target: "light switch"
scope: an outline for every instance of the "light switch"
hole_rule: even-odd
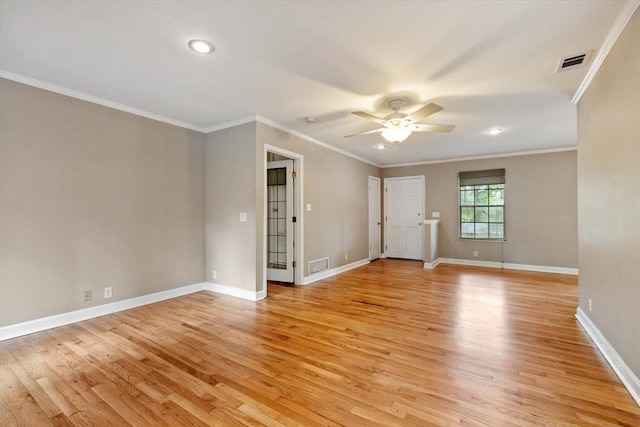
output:
[[[432,217],[435,218],[439,218],[440,216],[440,212],[432,212]]]
[[[306,206],[306,210],[309,211],[311,211],[311,205],[309,202]]]
[[[239,219],[240,217],[240,222],[247,222],[247,213],[240,213]]]

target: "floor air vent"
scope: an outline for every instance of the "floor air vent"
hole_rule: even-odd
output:
[[[329,269],[329,258],[325,258],[316,260],[309,262],[309,273],[310,275],[325,271]]]
[[[561,59],[556,70],[556,73],[574,69],[581,68],[588,64],[591,57],[593,51],[590,51],[580,54],[567,57]]]

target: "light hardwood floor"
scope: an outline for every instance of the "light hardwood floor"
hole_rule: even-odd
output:
[[[640,410],[573,317],[577,306],[577,279],[572,276],[442,265],[433,271],[423,270],[419,261],[382,260],[305,287],[270,286],[268,299],[255,303],[203,292],[7,341],[0,343],[0,426],[91,425],[116,426],[179,425],[321,425],[326,426],[417,425],[514,426],[617,425],[640,426]]]

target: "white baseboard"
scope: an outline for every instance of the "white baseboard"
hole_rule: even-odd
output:
[[[502,263],[500,262],[483,261],[477,260],[454,259],[450,258],[439,258],[437,263],[450,264],[460,265],[475,266],[497,268],[502,268]]]
[[[205,283],[198,283],[129,299],[87,308],[6,326],[0,328],[0,341],[34,333],[65,325],[106,315],[141,306],[173,298],[204,290],[205,288]]]
[[[553,273],[561,274],[574,275],[578,275],[578,268],[557,267],[553,266],[527,265],[525,264],[503,263],[503,268],[508,269],[522,270]]]
[[[640,406],[640,380],[631,370],[591,320],[579,306],[575,316],[581,325],[596,345],[596,346],[612,368],[638,405]]]
[[[363,259],[349,264],[338,267],[328,270],[317,273],[303,278],[303,285],[306,285],[322,279],[330,277],[338,274],[361,266],[370,263],[370,259]]]
[[[381,253],[380,256],[381,259],[385,259],[386,258],[386,254],[385,253]]]
[[[438,258],[432,262],[424,262],[424,269],[433,269],[438,265],[439,265],[441,261],[440,258]]]
[[[215,283],[207,282],[204,287],[205,290],[211,291],[217,293],[231,296],[252,301],[257,301],[266,298],[266,290],[256,292],[225,285]]]
[[[445,258],[440,258],[430,264],[435,264],[431,268],[435,267],[438,263],[474,266],[520,270],[552,273],[574,275],[578,275],[579,271],[577,268],[558,267],[552,266],[533,265],[523,264],[507,263],[486,261],[459,259]],[[425,264],[425,268],[429,268],[426,262]]]

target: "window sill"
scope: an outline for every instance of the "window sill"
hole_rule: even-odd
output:
[[[492,239],[472,238],[465,238],[459,237],[458,240],[464,241],[475,242],[479,242],[498,243],[502,243],[506,242],[506,239]]]

